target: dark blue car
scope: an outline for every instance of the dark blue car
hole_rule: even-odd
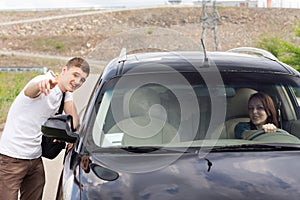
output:
[[[224,52],[160,52],[133,54],[114,59],[105,69],[98,81],[83,115],[80,128],[75,134],[70,127],[70,116],[60,116],[50,118],[41,128],[45,135],[75,143],[73,149],[66,155],[58,199],[148,200],[173,199],[184,200],[215,199],[264,199],[300,199],[300,122],[299,97],[300,73],[289,66],[280,62],[268,52],[253,48],[240,48]],[[249,122],[248,101],[250,95],[257,92],[263,92],[268,94],[275,103],[279,127],[275,133],[266,133],[260,130],[247,139],[237,139],[233,130],[238,122]]]

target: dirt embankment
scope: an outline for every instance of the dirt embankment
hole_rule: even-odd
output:
[[[123,46],[133,52],[143,49],[186,50],[198,50],[200,46],[200,39],[202,35],[201,7],[160,7],[156,8],[112,11],[62,10],[57,11],[7,12],[0,12],[0,51],[14,51],[38,54],[70,57],[75,56],[82,56],[106,62],[118,55]],[[220,45],[220,51],[240,46],[256,46],[257,42],[265,37],[278,36],[290,40],[295,39],[294,28],[300,21],[299,9],[278,9],[248,8],[219,8],[219,17],[217,35]],[[1,54],[0,66],[40,66],[53,67],[58,66],[63,62],[27,56],[7,55]],[[215,50],[213,30],[207,29],[205,42],[208,50]]]

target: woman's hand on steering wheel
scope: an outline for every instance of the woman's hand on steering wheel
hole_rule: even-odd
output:
[[[267,133],[270,132],[276,132],[277,128],[274,124],[270,123],[266,124],[265,123],[262,127],[262,130],[265,130],[263,131]]]

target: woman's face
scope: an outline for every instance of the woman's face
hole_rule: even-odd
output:
[[[257,98],[252,98],[249,102],[248,108],[249,114],[250,119],[255,126],[259,128],[261,128],[262,125],[266,124],[266,123],[268,116],[261,100]]]

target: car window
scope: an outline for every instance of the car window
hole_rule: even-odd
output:
[[[100,93],[101,97],[98,102],[100,106],[95,108],[95,117],[90,124],[93,144],[99,147],[157,146],[211,145],[214,140],[214,144],[231,145],[261,141],[250,141],[234,138],[234,127],[239,122],[249,122],[247,102],[251,94],[261,91],[268,93],[272,98],[276,106],[280,127],[295,136],[291,140],[282,137],[272,138],[263,142],[293,143],[298,142],[298,134],[290,127],[300,124],[297,113],[298,104],[292,96],[297,94],[298,80],[287,76],[281,76],[275,79],[269,75],[257,75],[241,73],[237,74],[222,74],[224,85],[207,85],[201,74],[189,73],[181,73],[186,81],[180,81],[170,74],[155,74],[156,79],[165,80],[160,82],[153,79],[154,75],[142,74],[114,79],[107,83]],[[211,141],[206,144],[202,141]]]
[[[297,105],[299,108],[300,102],[300,88],[298,87],[291,87],[291,91],[296,100]]]

